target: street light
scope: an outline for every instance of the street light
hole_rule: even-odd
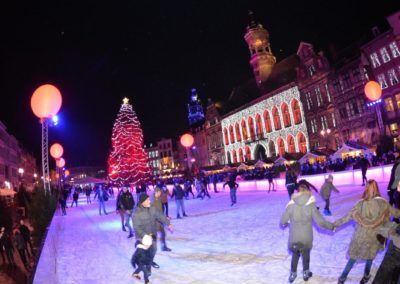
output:
[[[379,83],[375,81],[368,81],[365,86],[364,88],[364,92],[366,96],[370,101],[367,105],[369,107],[374,107],[376,111],[378,123],[380,134],[384,134],[384,128],[381,111],[379,104],[383,101],[381,99],[382,93],[382,89]]]
[[[19,168],[18,170],[19,176],[19,181],[22,182],[22,181],[24,170],[23,168]]]
[[[322,129],[320,133],[323,138],[327,140],[325,140],[326,145],[327,146],[325,146],[327,150],[328,148],[329,140],[328,136],[331,132],[331,131],[329,128],[325,130],[323,128],[323,131]]]
[[[188,133],[183,135],[182,136],[180,140],[181,145],[185,147],[186,151],[187,159],[188,169],[190,172],[191,168],[191,163],[190,150],[189,150],[192,145],[193,145],[194,141],[194,139],[192,135]]]

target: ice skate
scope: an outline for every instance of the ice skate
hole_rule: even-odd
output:
[[[291,272],[290,276],[289,277],[289,282],[291,283],[295,281],[293,280],[295,280],[297,276],[297,272]]]
[[[360,282],[360,284],[364,284],[368,282],[371,277],[370,273],[369,275],[364,275]]]
[[[303,277],[304,281],[308,281],[310,277],[311,278],[312,276],[312,272],[311,272],[308,270],[307,270],[303,272]]]
[[[137,280],[141,280],[141,279],[140,275],[136,273],[132,273],[132,277],[136,278]]]

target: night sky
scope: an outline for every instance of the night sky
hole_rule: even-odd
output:
[[[33,92],[40,84],[49,83],[56,85],[63,95],[63,104],[60,113],[60,125],[49,130],[49,143],[56,142],[63,144],[67,166],[88,165],[105,165],[110,147],[111,130],[124,96],[128,96],[141,121],[146,143],[154,142],[163,137],[176,137],[188,129],[186,105],[192,88],[196,88],[204,104],[209,97],[215,101],[227,99],[233,87],[251,78],[248,48],[243,38],[248,21],[247,10],[252,9],[256,17],[270,33],[272,51],[278,60],[296,52],[300,41],[311,42],[318,51],[334,43],[339,49],[369,33],[373,25],[386,26],[385,17],[400,8],[398,1],[377,1],[372,5],[367,3],[362,7],[360,1],[247,1],[10,1],[0,10],[1,34],[0,48],[1,104],[0,119],[18,140],[40,160],[40,125],[30,108],[30,99]]]

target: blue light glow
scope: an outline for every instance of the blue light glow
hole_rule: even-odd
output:
[[[56,115],[55,114],[52,118],[53,125],[57,125],[59,120],[58,116]]]

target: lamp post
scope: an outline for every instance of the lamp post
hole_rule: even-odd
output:
[[[187,160],[188,168],[189,172],[191,169],[191,165],[192,161],[189,148],[193,145],[194,141],[194,139],[192,135],[188,133],[181,136],[180,142],[183,147],[185,147],[186,151]]]
[[[59,168],[61,167],[61,168],[65,165],[65,161],[62,157],[64,150],[63,152],[63,147],[58,143],[54,143],[50,148],[50,152],[51,156],[55,159],[56,163],[56,175],[58,188],[60,185],[60,181],[59,183],[60,177],[59,171],[60,172]],[[60,167],[60,163],[63,163],[62,167],[61,165]]]
[[[376,112],[378,124],[379,132],[380,130],[380,135],[384,134],[385,130],[382,118],[382,112],[381,114],[380,104],[382,101],[381,97],[382,95],[382,89],[379,83],[375,81],[368,81],[365,86],[364,88],[364,92],[366,96],[370,101],[367,105],[369,107],[374,107]]]
[[[328,150],[329,139],[328,137],[331,132],[331,131],[329,128],[325,130],[323,128],[323,131],[322,129],[320,133],[323,138],[324,138],[325,146],[326,150]]]
[[[23,176],[24,172],[24,169],[23,168],[19,168],[18,170],[19,176],[19,180],[21,184]]]
[[[54,86],[49,84],[45,84],[36,89],[31,98],[31,107],[33,112],[40,120],[42,127],[42,135],[41,139],[42,143],[42,161],[43,181],[45,192],[48,193],[50,192],[50,177],[49,172],[48,149],[48,127],[49,119],[53,116],[57,114],[61,107],[62,99],[60,91]]]

